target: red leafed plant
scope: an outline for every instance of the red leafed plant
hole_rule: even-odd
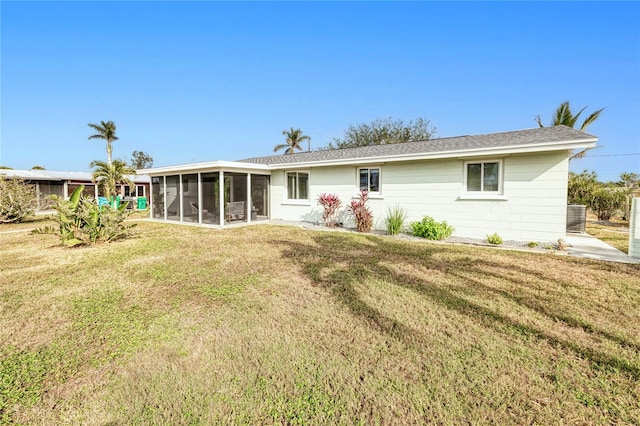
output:
[[[371,230],[373,223],[373,217],[371,212],[366,205],[368,198],[368,190],[363,190],[359,195],[359,200],[352,200],[349,207],[354,217],[355,222],[358,232],[363,232],[367,233]]]
[[[334,227],[336,224],[336,217],[338,210],[341,206],[341,202],[337,195],[324,193],[320,195],[318,200],[319,204],[323,206],[324,210],[323,216],[323,220],[326,226],[330,227]]]

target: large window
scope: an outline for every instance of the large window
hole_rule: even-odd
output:
[[[309,193],[309,172],[286,172],[287,192],[287,198],[290,200],[309,200],[308,192]]]
[[[361,191],[366,190],[370,193],[380,193],[380,168],[359,168],[359,190]]]
[[[493,160],[494,161],[471,162],[467,162],[465,166],[465,186],[466,192],[485,193],[500,193],[502,188],[501,175],[501,161]]]

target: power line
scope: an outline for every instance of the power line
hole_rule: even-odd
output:
[[[585,155],[585,157],[606,157],[625,156],[635,156],[640,155],[640,153],[627,153],[623,154],[610,154],[592,155]]]

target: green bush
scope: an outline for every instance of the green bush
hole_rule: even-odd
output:
[[[22,221],[28,217],[33,215],[36,205],[37,199],[35,186],[27,183],[21,179],[7,179],[3,176],[0,176],[0,223],[17,223]]]
[[[627,198],[626,194],[623,188],[618,188],[610,186],[604,186],[593,190],[592,197],[589,206],[597,216],[598,220],[607,221],[619,210],[623,208]]]
[[[404,228],[405,221],[407,216],[406,210],[396,204],[393,208],[389,207],[386,219],[386,226],[387,230],[390,235],[396,235],[401,232]]]
[[[432,240],[441,240],[450,237],[455,230],[452,226],[448,225],[446,221],[440,222],[436,222],[431,216],[424,216],[421,222],[412,222],[411,226],[414,236],[426,238]]]
[[[499,245],[503,243],[503,239],[502,238],[499,234],[495,233],[491,235],[487,235],[486,238],[487,242],[494,245]]]
[[[108,242],[123,238],[129,237],[135,224],[125,225],[124,220],[134,211],[126,209],[128,203],[123,203],[117,208],[106,206],[99,207],[95,202],[84,197],[82,193],[85,185],[81,185],[72,194],[68,201],[56,196],[51,197],[54,204],[53,208],[57,211],[53,218],[58,225],[58,229],[50,226],[33,230],[37,234],[45,234],[59,233],[63,245],[70,247],[80,245]]]

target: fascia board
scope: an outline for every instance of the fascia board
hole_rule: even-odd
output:
[[[178,174],[193,173],[213,171],[229,171],[246,172],[248,173],[257,171],[270,173],[270,168],[266,165],[260,164],[225,161],[215,161],[213,162],[194,163],[179,165],[137,170],[137,173],[152,176],[171,174]]]

